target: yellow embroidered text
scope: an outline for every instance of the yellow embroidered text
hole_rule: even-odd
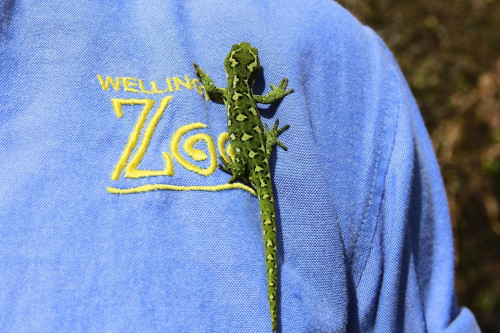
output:
[[[210,157],[210,165],[205,169],[199,167],[187,161],[179,152],[178,146],[181,139],[184,134],[192,130],[206,127],[207,125],[200,123],[193,123],[181,127],[175,132],[172,138],[170,146],[172,154],[176,160],[180,164],[184,167],[189,170],[205,176],[209,176],[215,172],[217,168],[217,156],[215,144],[210,136],[204,133],[197,134],[187,139],[183,147],[184,151],[196,161],[206,160],[209,157],[202,151],[193,147],[196,142],[202,140],[206,142]]]
[[[114,111],[119,118],[123,117],[122,105],[145,105],[139,116],[138,120],[116,165],[111,176],[111,180],[117,180],[125,167],[125,177],[130,178],[135,178],[164,175],[165,176],[174,176],[174,169],[172,160],[169,154],[165,152],[162,155],[165,162],[165,168],[162,170],[138,170],[137,168],[141,162],[146,152],[156,127],[166,108],[174,96],[169,96],[162,99],[158,108],[147,126],[140,144],[137,151],[128,164],[127,163],[132,152],[136,146],[147,118],[154,105],[155,101],[148,99],[111,99]]]
[[[111,87],[116,91],[122,90],[126,92],[150,94],[160,94],[169,93],[186,89],[191,90],[194,88],[200,95],[204,95],[207,102],[210,98],[204,87],[197,78],[191,79],[189,75],[184,75],[184,79],[177,76],[165,78],[165,82],[163,88],[158,88],[158,83],[155,81],[150,81],[149,86],[146,85],[144,80],[142,79],[130,77],[117,77],[105,76],[105,79],[101,74],[97,74],[97,78],[101,87],[104,91],[108,91]]]
[[[162,152],[164,163],[164,170],[144,170],[138,168],[146,153],[158,124],[174,96],[167,96],[161,99],[158,107],[147,122],[149,116],[154,108],[155,101],[151,99],[111,99],[113,110],[118,118],[123,118],[123,107],[138,105],[143,107],[139,115],[125,146],[111,174],[111,180],[118,180],[123,172],[125,178],[133,179],[156,176],[174,176],[174,166],[172,157],[183,167],[188,170],[204,176],[209,176],[217,170],[217,149],[212,137],[205,133],[196,133],[186,138],[181,146],[184,153],[196,162],[209,160],[208,167],[202,168],[188,161],[180,152],[180,145],[183,138],[190,132],[208,127],[207,125],[199,122],[188,124],[180,127],[174,132],[170,141],[170,152]],[[206,186],[185,186],[165,184],[153,184],[124,189],[110,187],[106,189],[111,193],[121,194],[138,193],[155,190],[218,191],[232,189],[242,189],[255,195],[253,189],[246,185],[238,183]],[[218,142],[219,154],[227,161],[235,156],[234,151],[228,143],[229,139],[228,134],[224,132],[218,136]],[[196,147],[200,142],[205,142],[207,152]],[[109,80],[109,85],[113,85]]]

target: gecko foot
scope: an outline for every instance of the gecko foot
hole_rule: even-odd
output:
[[[284,80],[283,78],[277,88],[274,84],[270,84],[271,87],[273,92],[275,93],[277,98],[280,99],[293,92],[294,90],[292,89],[286,90],[286,88],[288,84],[288,79],[284,78]]]

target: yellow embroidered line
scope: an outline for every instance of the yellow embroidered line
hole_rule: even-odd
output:
[[[124,194],[141,193],[150,191],[161,190],[189,191],[220,191],[234,189],[241,189],[246,191],[250,193],[255,196],[257,195],[254,190],[248,186],[240,183],[233,183],[231,184],[225,184],[210,186],[183,186],[164,184],[149,184],[127,189],[120,189],[112,187],[107,187],[108,192],[114,194]]]

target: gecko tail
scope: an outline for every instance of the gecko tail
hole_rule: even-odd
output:
[[[261,187],[257,186],[258,190],[259,205],[260,207],[263,232],[266,270],[267,286],[269,306],[272,328],[272,332],[275,332],[277,326],[278,314],[278,275],[277,252],[276,220],[273,195],[270,180],[262,176],[257,183],[258,184],[267,185]]]

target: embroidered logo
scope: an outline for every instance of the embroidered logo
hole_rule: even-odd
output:
[[[117,181],[122,177],[133,179],[160,176],[175,177],[175,166],[174,160],[183,168],[203,176],[211,176],[217,169],[218,163],[217,158],[219,154],[225,162],[229,163],[236,156],[229,142],[229,136],[226,131],[217,136],[217,146],[211,136],[205,133],[192,134],[183,140],[191,132],[206,128],[206,124],[199,122],[187,124],[178,128],[172,135],[169,146],[170,151],[161,153],[164,165],[163,170],[147,170],[139,167],[147,151],[159,122],[175,96],[169,95],[158,100],[146,98],[111,98],[111,105],[116,117],[122,118],[127,109],[140,108],[139,115],[135,124],[111,173],[111,181]],[[104,77],[98,73],[97,78],[102,89],[106,91],[110,90],[150,94],[158,94],[169,93],[183,89],[195,90],[208,101],[210,98],[205,89],[198,79],[192,79],[186,74],[183,79],[176,77],[165,79],[166,89],[160,90],[156,81],[150,82],[150,87],[146,88],[143,80],[129,77]],[[123,194],[138,193],[157,190],[198,191],[218,191],[239,188],[247,191],[255,195],[255,191],[247,185],[240,183],[226,183],[218,185],[209,186],[160,184],[150,184],[127,188],[107,187],[107,192],[115,194]],[[205,142],[208,152],[195,148],[196,144],[201,141]],[[209,160],[208,166],[203,168],[195,164],[197,162]],[[192,161],[184,157],[180,150],[181,141],[183,141],[182,150]]]

